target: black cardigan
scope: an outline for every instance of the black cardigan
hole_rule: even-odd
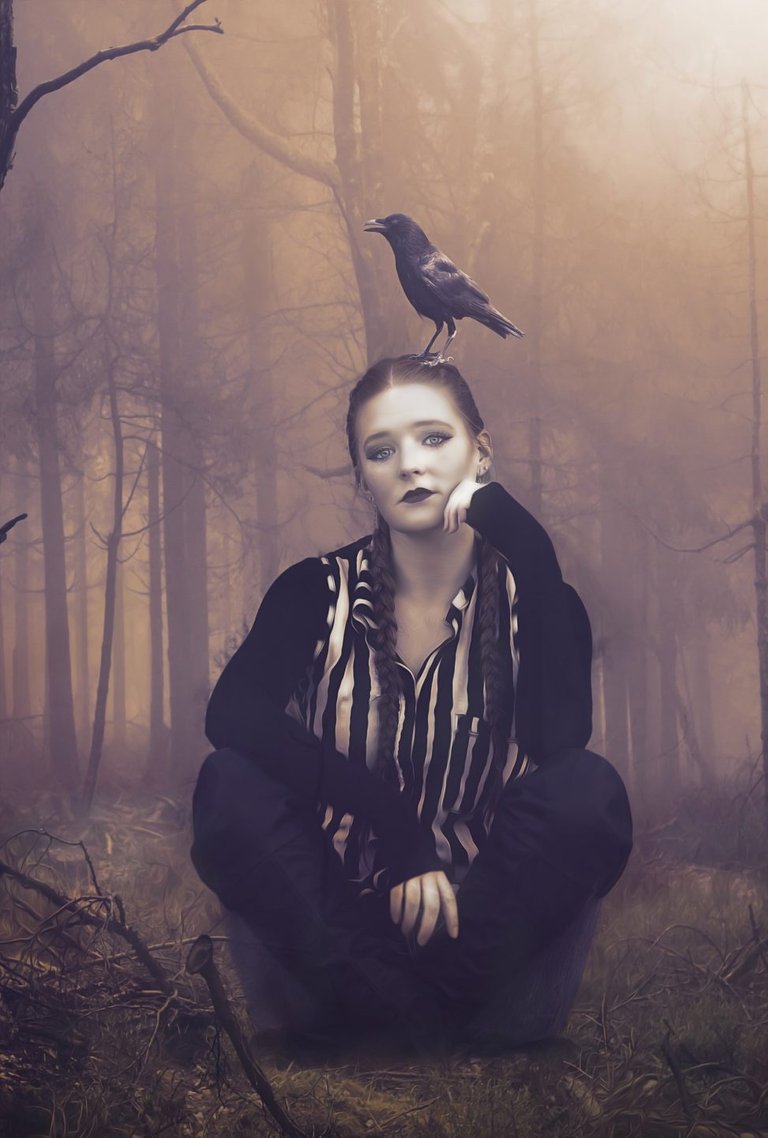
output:
[[[211,696],[206,717],[206,734],[215,748],[232,747],[248,755],[300,796],[325,801],[367,819],[383,845],[391,868],[391,884],[440,867],[431,832],[419,821],[414,804],[359,763],[326,746],[284,710],[326,632],[330,596],[326,571],[318,556],[294,564],[278,577],[267,592],[248,636],[227,664]],[[575,590],[563,581],[553,546],[544,528],[498,483],[488,483],[473,493],[466,522],[489,541],[510,565],[518,590],[518,638],[520,659],[515,700],[517,740],[521,750],[539,764],[562,749],[586,746],[591,734],[591,629],[585,609]]]

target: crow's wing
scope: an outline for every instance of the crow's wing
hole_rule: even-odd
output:
[[[488,310],[489,298],[471,277],[461,270],[444,254],[437,249],[422,255],[419,260],[422,280],[432,296],[445,306],[452,316],[458,318],[485,314]]]

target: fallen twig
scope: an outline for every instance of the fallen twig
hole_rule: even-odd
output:
[[[672,1032],[671,1026],[667,1023],[667,1032],[661,1044],[661,1051],[675,1079],[679,1092],[682,1107],[689,1123],[694,1123],[694,1102],[686,1085],[683,1071],[670,1045],[670,1040]]]
[[[201,975],[207,984],[214,1010],[233,1046],[249,1082],[259,1095],[264,1105],[287,1138],[306,1138],[304,1132],[299,1129],[277,1100],[268,1078],[250,1054],[245,1043],[239,1023],[231,1008],[213,959],[213,944],[209,937],[204,934],[197,938],[188,955],[186,965],[188,973]]]
[[[46,883],[22,873],[6,863],[0,860],[0,876],[9,876],[16,880],[25,888],[36,891],[62,910],[76,913],[80,922],[102,929],[106,929],[125,940],[131,947],[139,960],[166,994],[172,991],[172,985],[164,968],[152,955],[139,934],[122,920],[110,915],[100,918],[77,906],[77,901],[59,893]],[[114,904],[125,918],[121,899],[115,895]],[[111,907],[109,897],[99,897],[100,902]]]
[[[744,954],[738,964],[733,964],[728,972],[721,977],[726,983],[730,984],[739,979],[753,964],[758,957],[762,959],[768,971],[768,963],[765,956],[765,950],[768,945],[768,935],[759,939],[759,934],[752,945],[748,948],[742,948]],[[753,923],[753,937],[757,931]]]

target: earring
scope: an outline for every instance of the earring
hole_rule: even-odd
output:
[[[363,495],[368,501],[373,502],[374,499],[372,494],[369,490],[366,490],[362,491]]]

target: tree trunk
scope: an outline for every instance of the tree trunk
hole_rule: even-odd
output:
[[[228,513],[224,512],[221,521],[223,526],[221,535],[223,575],[221,593],[221,603],[220,626],[223,632],[225,641],[232,633],[234,624],[233,615],[233,591],[231,562],[232,558],[232,544]]]
[[[632,785],[632,772],[630,765],[629,711],[628,702],[628,657],[631,620],[624,605],[620,612],[604,612],[601,623],[604,630],[603,649],[603,679],[606,756]],[[625,551],[623,506],[614,499],[615,486],[612,481],[612,472],[605,467],[602,475],[603,489],[600,513],[600,539],[601,573],[606,582],[621,579]]]
[[[7,681],[8,671],[6,667],[6,639],[4,617],[4,578],[6,566],[10,564],[10,556],[0,552],[0,720],[6,719],[8,710],[8,702]]]
[[[4,720],[8,715],[9,697],[7,679],[9,673],[6,667],[6,633],[4,617],[5,608],[4,603],[4,596],[5,592],[4,581],[11,563],[10,551],[6,544],[4,549],[0,546],[0,721]],[[4,496],[0,495],[0,501],[12,502],[12,496],[8,494]],[[3,478],[0,474],[0,490],[3,483]],[[3,518],[1,524],[8,520]]]
[[[91,807],[102,757],[113,645],[119,548],[122,534],[123,510],[124,455],[122,431],[115,380],[115,360],[108,360],[105,367],[114,447],[114,463],[113,518],[112,529],[107,539],[107,553],[102,640],[90,754],[83,793],[83,806],[87,812]]]
[[[761,444],[762,406],[761,349],[760,345],[757,296],[757,267],[754,190],[754,173],[751,154],[751,138],[748,113],[749,91],[745,82],[742,87],[742,110],[743,144],[747,214],[747,242],[749,297],[749,328],[752,388],[751,478],[752,483],[754,582],[756,597],[756,615],[761,727],[761,753],[766,821],[768,827],[768,578],[766,562],[766,512],[763,500]]]
[[[193,432],[198,424],[192,423],[184,433],[185,455],[184,475],[187,488],[183,504],[186,575],[187,630],[190,682],[189,736],[183,754],[177,754],[174,768],[178,776],[183,776],[196,766],[195,750],[205,745],[202,728],[209,691],[209,635],[206,485],[202,472],[206,461],[201,446]],[[179,154],[185,174],[185,190],[177,212],[179,261],[183,286],[180,313],[180,337],[182,390],[193,392],[201,386],[200,369],[200,331],[201,321],[199,301],[200,270],[197,237],[198,220],[194,211],[194,189],[196,184],[194,139],[188,134],[183,134]]]
[[[148,774],[154,778],[165,752],[166,732],[164,717],[163,602],[162,597],[162,531],[160,523],[160,456],[155,444],[149,441],[147,463],[148,499],[147,523],[148,527],[149,590],[150,654],[150,708]]]
[[[258,550],[260,591],[263,596],[276,576],[279,568],[280,550],[277,539],[279,522],[278,501],[278,457],[276,444],[274,376],[269,364],[271,357],[271,340],[270,327],[264,317],[276,307],[272,263],[272,238],[270,224],[265,213],[257,207],[263,195],[262,178],[259,164],[253,163],[249,172],[248,199],[255,207],[245,213],[243,249],[243,282],[247,308],[246,315],[249,331],[249,359],[252,389],[259,391],[258,437],[254,446],[255,465],[257,520],[260,536]]]
[[[14,543],[14,580],[15,588],[13,661],[12,665],[13,683],[13,718],[23,719],[31,716],[30,673],[30,618],[29,594],[30,584],[29,545],[25,532],[18,534]],[[16,462],[15,482],[18,502],[26,501],[29,491],[27,460],[19,457]]]
[[[352,16],[349,0],[328,0],[329,23],[335,55],[333,106],[334,135],[337,165],[340,178],[340,190],[336,195],[347,237],[358,289],[365,332],[367,358],[370,363],[387,352],[395,351],[371,247],[370,236],[364,232],[363,226],[368,217],[363,204],[369,200],[363,146],[369,155],[374,154],[369,163],[372,169],[371,187],[380,182],[379,170],[381,137],[380,117],[373,116],[370,95],[366,107],[368,128],[379,131],[377,138],[366,137],[364,141],[355,124],[355,103],[357,79],[361,69],[367,69],[367,60],[362,62],[356,55]],[[370,13],[363,18],[370,33]]]
[[[634,777],[639,771],[635,770],[630,762],[629,716],[627,663],[623,644],[611,638],[606,647],[603,672],[603,680],[605,723],[606,757],[613,763],[626,779],[633,792],[641,792]]]
[[[11,126],[11,115],[16,106],[18,94],[16,80],[16,51],[13,40],[13,0],[0,0],[0,190],[12,163],[14,138]]]
[[[127,709],[126,692],[126,650],[125,593],[125,569],[118,561],[115,585],[115,612],[112,657],[113,680],[112,685],[112,739],[116,754],[122,757],[125,753]]]
[[[644,776],[649,758],[648,733],[649,703],[648,666],[648,645],[646,633],[649,615],[648,572],[648,538],[646,532],[634,526],[634,531],[631,535],[636,552],[625,572],[629,608],[634,632],[629,641],[628,684],[632,782],[639,797],[646,791]],[[643,804],[646,809],[650,805],[646,800]]]
[[[702,776],[706,772],[711,772],[715,764],[717,752],[716,730],[713,714],[714,700],[710,662],[710,646],[707,627],[702,624],[697,630],[692,647],[691,656],[691,698],[698,726],[698,736],[702,761]]]
[[[533,218],[531,300],[527,340],[529,360],[529,416],[530,504],[535,517],[541,516],[543,497],[543,482],[541,420],[541,343],[543,324],[544,233],[545,217],[544,144],[543,140],[544,108],[543,82],[539,48],[539,22],[537,0],[528,0],[528,29],[530,41],[532,132],[532,196]]]
[[[207,688],[207,602],[203,603],[200,580],[205,571],[205,532],[204,493],[195,470],[201,460],[190,432],[185,401],[183,362],[193,362],[190,345],[182,352],[182,329],[196,337],[190,314],[192,304],[182,272],[181,235],[179,220],[183,197],[178,179],[189,174],[180,142],[180,126],[173,88],[161,69],[156,70],[156,82],[156,260],[160,370],[164,559],[168,638],[168,675],[170,714],[170,766],[174,779],[191,771],[203,746],[202,687]],[[205,652],[205,678],[198,663]],[[203,565],[192,566],[189,558],[203,559]]]
[[[692,687],[689,677],[685,650],[680,650],[678,656],[683,683],[683,691],[678,687],[678,716],[681,724],[690,766],[695,767],[703,784],[711,785],[713,778],[713,770],[711,760],[711,750],[705,753],[702,749],[697,722],[700,709],[694,701]]]
[[[53,291],[52,287],[55,265],[47,236],[43,229],[39,235],[38,254],[32,272],[32,295],[34,328],[36,428],[40,468],[41,515],[44,554],[46,642],[47,712],[51,763],[54,777],[71,786],[78,778],[78,761],[71,672],[62,494],[57,435],[57,372],[54,349]]]
[[[656,763],[654,792],[668,791],[673,796],[678,795],[681,785],[680,758],[681,734],[678,719],[678,672],[677,659],[678,649],[676,629],[677,616],[675,583],[669,562],[670,553],[658,545],[656,560],[656,593],[658,601],[658,628],[657,655],[659,666],[659,751]]]
[[[592,684],[593,688],[593,733],[591,746],[595,747],[600,753],[607,754],[605,699],[605,659],[603,649],[594,659]],[[593,630],[599,633],[599,624],[593,621]]]
[[[81,750],[85,751],[85,741],[90,730],[90,704],[88,594],[87,565],[87,516],[85,492],[85,477],[81,474],[75,489],[74,580],[73,584],[77,617],[75,624],[75,682],[78,736],[81,742]]]

